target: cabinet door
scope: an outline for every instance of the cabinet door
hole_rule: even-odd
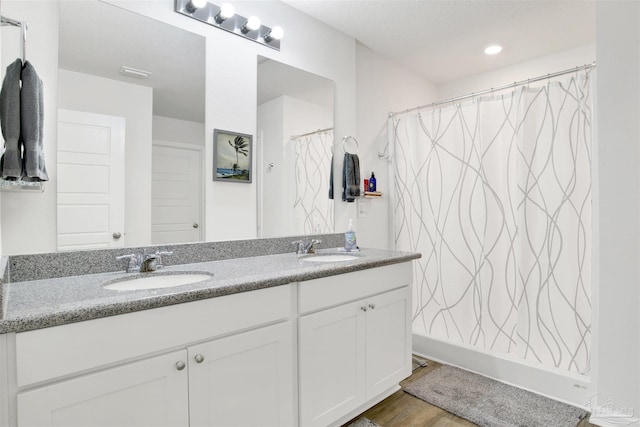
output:
[[[293,332],[291,322],[287,322],[231,336],[188,348],[189,360],[189,374],[190,414],[191,426],[290,426],[294,424],[294,397]]]
[[[403,288],[398,290],[386,293],[367,299],[367,331],[366,335],[367,373],[367,401],[392,387],[411,374],[411,349],[410,288]]]
[[[365,302],[355,302],[299,318],[300,423],[301,426],[325,426],[333,422],[364,403],[366,398],[365,387]]]
[[[109,369],[70,380],[57,383],[30,391],[19,393],[17,397],[18,413],[18,426],[51,426],[80,427],[103,426],[189,426],[188,403],[188,382],[186,351],[182,350],[172,353]],[[178,362],[184,363],[182,371],[177,369]]]

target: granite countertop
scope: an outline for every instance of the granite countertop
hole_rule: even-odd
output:
[[[123,291],[108,290],[103,288],[105,283],[128,277],[132,277],[137,273],[113,272],[8,283],[4,284],[4,316],[0,321],[0,333],[20,332],[165,306],[265,288],[301,281],[324,277],[409,261],[421,257],[418,253],[371,249],[361,249],[356,260],[330,263],[317,263],[304,261],[298,255],[291,253],[176,265],[159,270],[160,275],[172,272],[204,272],[213,274],[212,278],[197,283],[164,289]],[[318,254],[335,253],[335,249],[318,250]],[[157,273],[141,273],[149,276]]]

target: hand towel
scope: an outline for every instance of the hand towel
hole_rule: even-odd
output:
[[[356,198],[360,196],[360,174],[359,159],[357,154],[345,153],[343,165],[342,201],[353,202]]]
[[[8,65],[0,94],[0,123],[2,130],[2,134],[5,140],[5,151],[0,162],[0,177],[10,180],[20,179],[22,175],[22,142],[20,138],[20,84],[22,64],[21,59],[16,59],[13,63]]]
[[[333,182],[334,172],[334,165],[333,167],[334,158],[332,154],[331,159],[330,167],[329,184],[329,199],[334,199],[334,186]]]
[[[43,146],[43,122],[44,118],[43,93],[43,84],[31,63],[27,61],[23,66],[21,75],[22,87],[20,94],[20,126],[21,136],[24,146],[24,169],[23,180],[28,181],[48,181],[48,176],[45,165]]]

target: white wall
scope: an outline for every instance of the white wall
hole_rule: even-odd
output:
[[[632,410],[635,417],[640,417],[640,203],[640,30],[640,3],[625,1],[596,2],[597,98],[597,133],[598,137],[596,198],[597,214],[595,218],[598,237],[595,242],[598,280],[594,292],[595,311],[594,324],[596,343],[594,354],[594,379],[600,405],[605,405],[609,399],[616,403],[621,410]],[[599,425],[613,425],[605,415]]]
[[[256,150],[261,150],[261,159],[258,164],[260,169],[256,169],[255,177],[259,180],[258,184],[261,214],[259,220],[259,237],[284,236],[285,222],[283,216],[279,215],[284,204],[282,186],[284,182],[284,153],[283,142],[285,138],[283,126],[284,114],[284,97],[279,97],[258,106]],[[268,164],[274,164],[269,172]]]
[[[519,64],[480,74],[463,79],[453,81],[439,85],[437,89],[437,101],[445,100],[475,92],[498,87],[559,71],[570,69],[577,66],[594,63],[596,56],[596,50],[595,43],[562,52],[538,58]]]
[[[173,12],[174,0],[108,0],[113,4],[201,35],[206,36],[206,96],[205,141],[212,141],[214,128],[231,130],[254,135],[256,130],[256,102],[257,56],[262,55],[335,81],[335,124],[338,134],[353,134],[355,130],[355,40],[278,1],[233,1],[237,13],[246,16],[256,14],[268,25],[282,25],[286,32],[281,51],[276,51]],[[29,56],[44,82],[45,94],[45,151],[52,178],[51,188],[55,187],[55,148],[57,93],[57,47],[58,1],[35,1],[3,0],[2,12],[16,19],[29,20]],[[205,220],[206,240],[210,241],[256,237],[256,182],[241,186],[212,180],[212,144],[206,144],[205,190],[206,216]],[[55,236],[40,235],[39,224],[44,229],[55,229],[55,190],[40,195],[2,193],[2,238],[20,252],[47,252],[55,249]]]
[[[205,141],[205,130],[204,123],[190,121],[154,115],[152,126],[152,139],[155,140],[169,141],[200,146],[204,146],[208,142],[213,141]]]
[[[151,88],[110,79],[60,69],[58,76],[58,107],[66,109],[124,117],[126,122],[125,129],[125,196],[124,203],[125,225],[125,246],[137,246],[149,244],[151,236],[151,164],[152,124],[153,92]],[[45,231],[48,233],[56,233],[56,228]],[[12,242],[8,242],[9,246],[5,250],[10,251]]]
[[[346,232],[349,217],[354,219],[358,245],[364,247],[393,248],[392,230],[389,226],[390,197],[388,161],[379,159],[377,153],[384,150],[388,140],[387,127],[389,113],[435,101],[435,86],[426,80],[379,55],[361,44],[357,44],[356,54],[357,82],[357,133],[352,135],[358,138],[362,179],[368,178],[373,170],[377,180],[377,189],[385,194],[382,199],[367,200],[361,201],[369,211],[358,218],[356,202],[347,209],[341,209],[336,216],[336,232]],[[336,189],[341,189],[340,173],[334,184]],[[336,133],[336,140],[339,144],[344,134]],[[347,204],[336,200],[338,206]]]

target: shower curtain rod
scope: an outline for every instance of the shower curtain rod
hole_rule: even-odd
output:
[[[326,132],[330,131],[334,129],[332,126],[331,128],[321,129],[311,132],[299,135],[295,135],[290,137],[290,139],[294,139],[312,135],[324,132]]]
[[[596,66],[595,60],[593,63],[575,67],[573,68],[533,78],[516,82],[510,84],[473,93],[436,102],[429,104],[416,107],[397,112],[393,112],[389,113],[389,117],[391,118],[395,116],[427,108],[432,108],[441,105],[455,102],[495,92],[517,87],[523,85],[560,76],[571,73],[592,68]]]

